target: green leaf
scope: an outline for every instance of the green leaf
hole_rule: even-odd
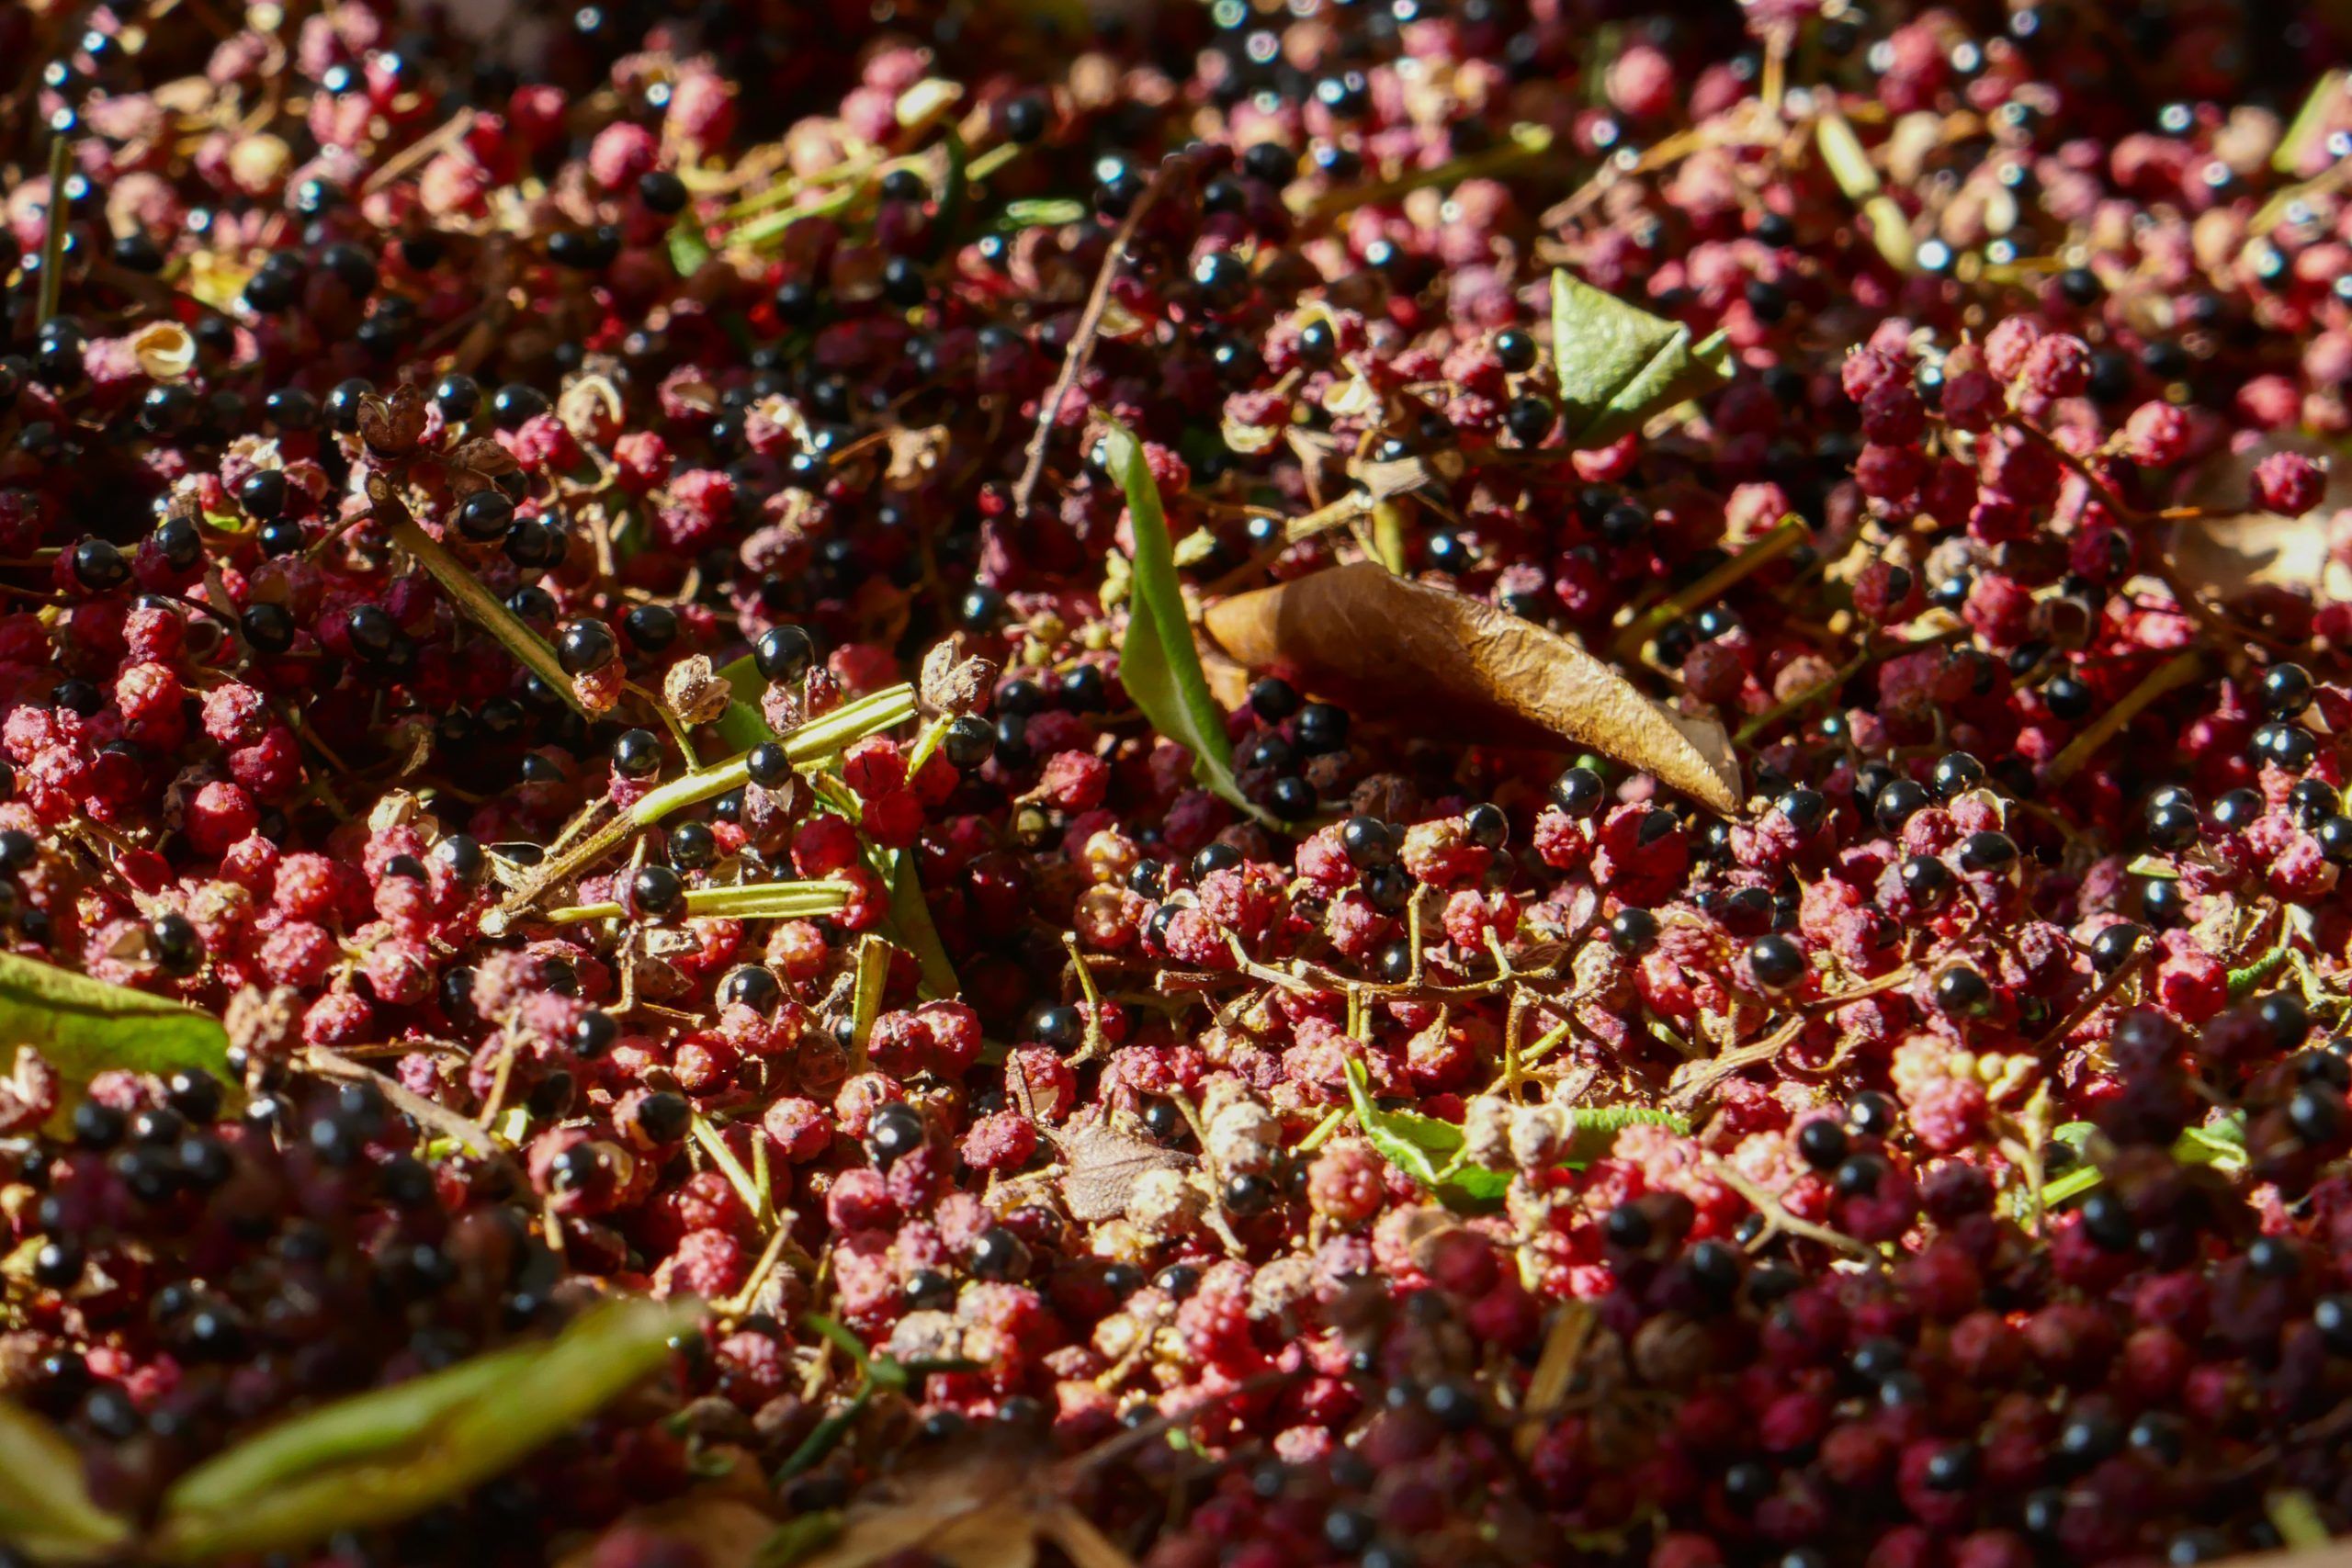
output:
[[[2285,1547],[2299,1551],[2327,1546],[2331,1539],[2328,1525],[2308,1493],[2295,1487],[2270,1491],[2265,1497],[2266,1514]]]
[[[2181,1166],[2208,1166],[2226,1175],[2244,1171],[2247,1162],[2245,1122],[2243,1111],[2218,1113],[2206,1122],[2182,1131],[2169,1151],[2174,1160]],[[2094,1190],[2104,1179],[2104,1172],[2095,1164],[2085,1163],[2044,1185],[2043,1205],[2052,1207]],[[2075,1121],[2052,1129],[2052,1139],[2080,1151],[2085,1150],[2097,1130],[2091,1122]]]
[[[1361,1061],[1350,1057],[1343,1066],[1358,1123],[1377,1152],[1424,1187],[1434,1189],[1442,1181],[1445,1170],[1464,1145],[1463,1127],[1415,1112],[1382,1111],[1370,1097],[1367,1072]]]
[[[1566,423],[1573,446],[1600,446],[1640,426],[1652,414],[1714,389],[1728,378],[1728,347],[1721,332],[1694,344],[1689,326],[1656,317],[1556,269],[1552,276],[1553,345]]]
[[[2096,1166],[2084,1166],[2070,1171],[2045,1185],[2043,1190],[2044,1206],[2053,1207],[2090,1190],[2103,1179],[2103,1174]]]
[[[492,1394],[545,1352],[544,1345],[526,1344],[470,1359],[438,1371],[325,1406],[309,1415],[281,1423],[188,1472],[171,1491],[167,1506],[183,1511],[223,1511],[327,1467],[405,1450],[465,1404]]]
[[[921,967],[922,988],[934,998],[951,998],[959,994],[960,982],[931,918],[915,856],[910,851],[876,850],[890,897],[890,922],[901,945],[913,953]]]
[[[690,209],[680,215],[668,232],[666,243],[673,265],[680,278],[691,277],[711,260],[716,253],[700,220]]]
[[[751,654],[747,654],[721,668],[717,673],[728,682],[734,694],[729,707],[713,728],[729,750],[741,751],[776,738],[761,712],[760,704],[766,683]]]
[[[571,677],[563,671],[553,649],[518,618],[462,564],[413,519],[402,515],[390,525],[390,536],[425,569],[455,604],[582,716],[593,718],[575,693]]]
[[[1080,221],[1089,210],[1085,203],[1072,198],[1035,198],[1009,201],[992,225],[996,232],[1004,233],[1038,226],[1060,226]]]
[[[409,1384],[356,1396],[295,1418],[196,1469],[166,1494],[152,1554],[162,1561],[188,1562],[300,1549],[342,1530],[374,1528],[410,1517],[501,1473],[550,1440],[569,1431],[663,1364],[671,1338],[697,1321],[700,1303],[616,1297],[586,1311],[551,1342],[495,1353]]]
[[[2232,999],[2242,998],[2267,981],[2286,961],[2290,952],[2290,939],[2283,938],[2278,943],[2245,966],[2229,971],[2227,978],[2228,993]]]
[[[1510,1175],[1466,1162],[1463,1127],[1414,1111],[1383,1110],[1370,1098],[1368,1075],[1362,1062],[1350,1057],[1343,1066],[1357,1122],[1376,1151],[1420,1185],[1441,1198],[1485,1203],[1498,1199],[1508,1190]]]
[[[36,1046],[53,1069],[72,1081],[85,1082],[99,1072],[114,1068],[158,1074],[184,1068],[201,1070],[226,1079],[227,1032],[218,1018],[195,1008],[15,954],[0,953],[0,1041]]]
[[[1441,1181],[1436,1190],[1441,1197],[1478,1203],[1498,1201],[1507,1194],[1511,1179],[1510,1173],[1471,1163],[1464,1154],[1458,1154],[1441,1173]]]
[[[2131,862],[2126,868],[2127,874],[2166,880],[2178,880],[2182,874],[2165,859],[2153,854],[2142,854]]]
[[[2314,85],[2281,136],[2272,157],[2272,168],[2292,177],[2315,142],[2324,134],[2346,92],[2346,72],[2340,67],[2325,72]]]
[[[1627,1128],[1641,1125],[1663,1126],[1683,1135],[1690,1132],[1688,1118],[1668,1110],[1623,1105],[1580,1108],[1571,1110],[1571,1152],[1566,1163],[1577,1169],[1608,1155],[1618,1133]]]
[[[2171,1149],[2177,1162],[2187,1165],[2207,1165],[2228,1173],[2243,1169],[2248,1161],[2245,1111],[2233,1111],[2217,1114],[2205,1123],[2183,1130]]]
[[[843,1514],[836,1508],[801,1515],[781,1526],[760,1545],[754,1554],[751,1568],[786,1568],[832,1543],[843,1532]]]
[[[69,1440],[46,1419],[10,1402],[0,1399],[0,1540],[40,1561],[67,1562],[116,1557],[132,1533],[130,1521],[99,1507],[87,1492],[82,1461]]]
[[[1266,816],[1243,796],[1233,773],[1225,713],[1208,690],[1180,588],[1160,500],[1140,440],[1117,421],[1110,419],[1104,439],[1110,469],[1125,490],[1135,541],[1132,605],[1119,671],[1121,682],[1158,732],[1182,744],[1193,754],[1195,775],[1215,793],[1262,822]]]

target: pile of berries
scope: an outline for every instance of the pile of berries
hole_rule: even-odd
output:
[[[2341,19],[2224,0],[1626,6],[1600,0],[1180,0],[1080,19],[1044,3],[514,6],[487,39],[462,7],[331,0],[318,6],[0,8],[0,61],[27,61],[0,142],[0,1015],[20,1025],[0,1088],[0,1398],[57,1427],[106,1507],[151,1519],[178,1476],[282,1417],[544,1333],[613,1292],[699,1300],[665,1374],[504,1475],[392,1525],[319,1532],[307,1563],[526,1562],[578,1541],[597,1568],[732,1568],[680,1519],[718,1489],[849,1562],[983,1561],[965,1536],[855,1550],[906,1488],[1013,1453],[1056,1469],[1046,1551],[1162,1568],[1558,1561],[1695,1568],[2191,1563],[2352,1532],[2352,813],[2344,790],[2352,711],[2352,108]],[[1332,692],[1304,648],[1245,670],[1168,616],[1370,561],[1574,644],[1721,749],[1743,798],[1724,816],[1669,789],[1641,742],[1456,745],[1411,705]],[[220,1018],[226,1070],[65,1051],[40,1024],[41,964]],[[1578,322],[1559,276],[1638,310],[1640,354]]]

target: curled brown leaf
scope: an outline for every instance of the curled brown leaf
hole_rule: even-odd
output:
[[[1366,718],[1389,718],[1432,736],[1483,743],[1552,748],[1569,741],[1654,774],[1662,782],[1724,815],[1737,811],[1741,796],[1739,766],[1728,735],[1713,721],[1679,716],[1639,691],[1621,672],[1562,637],[1475,599],[1394,576],[1374,563],[1345,566],[1221,602],[1207,610],[1204,622],[1214,642],[1244,666],[1283,669],[1314,692],[1339,699]]]
[[[1102,1122],[1081,1122],[1053,1135],[1066,1168],[1061,1178],[1064,1202],[1072,1217],[1088,1224],[1123,1213],[1136,1180],[1149,1170],[1190,1166],[1191,1157],[1150,1142],[1119,1134]]]
[[[2256,588],[2281,588],[2309,593],[2322,600],[2352,598],[2352,570],[2331,558],[2335,516],[2352,504],[2352,463],[2332,462],[2321,504],[2300,517],[2245,509],[2252,491],[2251,473],[2264,457],[2283,449],[2323,459],[2332,455],[2327,442],[2291,434],[2270,436],[2241,452],[2223,453],[2203,465],[2188,481],[2184,499],[2205,513],[2176,524],[2168,547],[2174,572],[2182,582],[2227,602]]]

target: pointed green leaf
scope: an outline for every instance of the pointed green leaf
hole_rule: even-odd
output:
[[[407,1517],[489,1480],[580,1423],[663,1364],[671,1337],[694,1325],[703,1309],[696,1302],[616,1298],[587,1310],[550,1343],[480,1359],[435,1377],[465,1372],[475,1386],[461,1398],[444,1382],[421,1397],[414,1383],[345,1400],[288,1422],[193,1471],[167,1494],[153,1546],[155,1559],[183,1562],[300,1549],[342,1530],[374,1528]],[[243,1450],[266,1444],[259,1461]]]
[[[992,226],[996,232],[1006,233],[1038,226],[1060,226],[1079,221],[1088,214],[1085,203],[1073,198],[1035,198],[1014,200],[1007,203]]]
[[[747,654],[721,668],[717,673],[728,682],[734,694],[729,707],[714,726],[715,732],[731,750],[741,751],[776,738],[762,714],[760,705],[766,684],[752,655]]]
[[[591,717],[560,665],[553,649],[501,602],[462,563],[413,519],[403,516],[392,524],[390,536],[426,570],[455,604],[582,716]]]
[[[0,1540],[41,1562],[68,1562],[114,1557],[130,1539],[130,1522],[99,1507],[87,1492],[82,1461],[69,1440],[44,1418],[10,1402],[0,1399]]]
[[[690,278],[712,259],[715,253],[701,220],[690,208],[676,220],[667,234],[667,250],[674,268],[681,278]]]
[[[1350,1058],[1343,1066],[1356,1119],[1374,1148],[1418,1183],[1442,1200],[1485,1203],[1498,1199],[1508,1190],[1510,1175],[1469,1163],[1464,1155],[1465,1131],[1456,1124],[1412,1111],[1381,1110],[1370,1096],[1367,1072],[1361,1061]]]
[[[1564,270],[1555,270],[1552,279],[1554,355],[1560,385],[1565,423],[1572,446],[1600,446],[1638,427],[1653,414],[1714,389],[1729,377],[1728,345],[1720,332],[1694,344],[1689,326],[1657,317],[1577,279]]]
[[[1261,821],[1266,817],[1243,796],[1233,773],[1225,713],[1208,689],[1182,599],[1160,500],[1140,439],[1114,419],[1104,437],[1109,468],[1125,491],[1135,541],[1132,604],[1120,665],[1120,681],[1156,729],[1193,751],[1195,775],[1215,793]]]
[[[912,851],[876,850],[876,856],[890,894],[890,924],[900,945],[913,952],[921,968],[922,990],[936,998],[956,997],[961,985],[931,917]]]
[[[100,1071],[115,1068],[158,1074],[188,1067],[226,1078],[227,1032],[219,1019],[195,1008],[15,954],[0,953],[0,1036],[12,1053],[16,1044],[35,1045],[52,1068],[72,1081],[85,1082]]]
[[[2289,954],[2290,938],[2282,938],[2278,943],[2245,966],[2229,971],[2227,977],[2228,994],[2233,999],[2242,998],[2267,982],[2285,962]]]
[[[2207,1122],[2183,1130],[2169,1151],[2175,1162],[2184,1166],[2208,1166],[2226,1175],[2244,1170],[2247,1162],[2244,1111],[2218,1113]],[[2096,1188],[2105,1178],[2100,1167],[2086,1162],[2046,1184],[2042,1191],[2044,1206],[2053,1207]],[[2074,1121],[2053,1129],[2051,1138],[2080,1152],[2085,1150],[2097,1131],[2093,1123]]]
[[[757,1548],[751,1568],[787,1568],[833,1542],[842,1534],[844,1523],[842,1512],[835,1508],[800,1516],[782,1525]]]
[[[2207,1122],[2183,1130],[2171,1150],[2176,1160],[2182,1164],[2207,1165],[2227,1173],[2243,1169],[2248,1160],[2245,1111],[2233,1111],[2216,1115]]]
[[[334,1465],[406,1452],[461,1405],[492,1394],[545,1352],[544,1345],[527,1344],[477,1357],[409,1381],[332,1404],[306,1416],[282,1422],[189,1472],[173,1489],[166,1502],[173,1510],[198,1512],[232,1509],[247,1500]]]
[[[2045,1185],[2042,1196],[2045,1206],[2054,1207],[2095,1188],[2104,1177],[2097,1166],[2083,1166],[2070,1171]]]
[[[1687,1118],[1671,1111],[1628,1105],[1575,1108],[1571,1112],[1572,1138],[1567,1164],[1577,1168],[1607,1156],[1619,1132],[1636,1125],[1657,1125],[1686,1135],[1690,1128]]]
[[[1425,1188],[1435,1189],[1464,1142],[1464,1130],[1457,1125],[1415,1112],[1380,1110],[1369,1093],[1367,1071],[1360,1061],[1351,1058],[1343,1066],[1357,1121],[1375,1150]]]

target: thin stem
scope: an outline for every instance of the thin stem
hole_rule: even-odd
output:
[[[1011,513],[1016,519],[1026,515],[1063,403],[1084,368],[1107,308],[1113,285],[1141,223],[1168,186],[1178,160],[1163,159],[1114,234],[1052,388],[1041,404],[1023,468],[1013,491]]]
[[[2039,783],[2046,789],[2055,789],[2088,762],[2102,748],[2161,697],[2199,678],[2205,671],[2205,655],[2195,649],[2177,654],[2155,669],[2132,690],[2098,716],[2088,727],[2072,739],[2039,775]]]
[[[48,164],[48,191],[37,314],[37,323],[45,324],[58,313],[62,288],[65,244],[70,226],[69,204],[63,191],[69,167],[70,142],[63,134],[52,136]]]

